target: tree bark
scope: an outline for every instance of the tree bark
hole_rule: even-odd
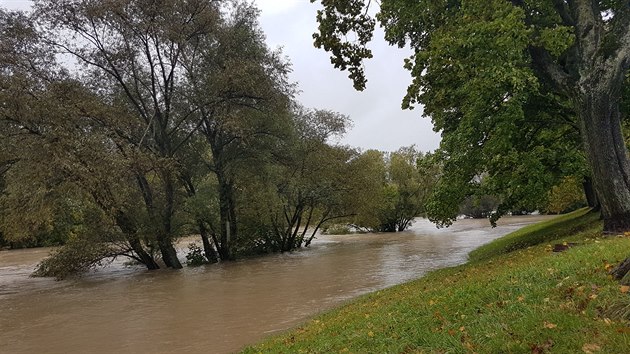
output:
[[[614,91],[615,85],[611,85],[610,81],[605,79],[605,75],[600,75],[596,72],[591,75],[599,77],[595,79],[582,81],[576,107],[581,122],[582,136],[588,160],[593,176],[593,181],[598,199],[600,203],[605,233],[618,233],[630,230],[630,162],[622,134],[620,121],[619,94]]]
[[[599,201],[596,194],[593,184],[592,178],[586,175],[582,183],[587,204],[594,211],[599,211],[600,209]]]
[[[162,171],[163,182],[164,184],[165,204],[163,212],[161,216],[162,225],[162,229],[157,236],[158,245],[160,249],[164,263],[168,267],[176,269],[181,269],[183,267],[177,256],[176,250],[173,244],[172,221],[174,210],[174,198],[175,193],[173,181],[169,171]]]
[[[216,173],[219,186],[219,195],[220,227],[221,232],[220,239],[220,243],[217,248],[221,260],[233,260],[232,245],[237,236],[236,216],[233,192],[233,185],[228,181],[227,177],[221,167],[221,165],[217,165],[217,169]]]
[[[198,225],[203,245],[204,249],[204,253],[209,263],[218,263],[218,256],[210,241],[208,230],[202,221],[198,221]]]
[[[630,258],[627,258],[622,262],[610,271],[610,273],[613,277],[614,278],[619,280],[622,279],[626,278],[626,276],[630,270]]]
[[[148,270],[154,270],[160,268],[156,261],[154,260],[152,256],[147,253],[144,249],[139,239],[135,235],[131,235],[127,237],[127,238],[133,251],[134,251],[142,263],[146,266]]]
[[[160,268],[154,258],[147,252],[145,250],[137,235],[137,230],[132,221],[125,214],[125,213],[120,210],[116,212],[115,219],[116,223],[120,228],[124,234],[132,249],[136,254],[141,262],[150,270],[154,270]]]

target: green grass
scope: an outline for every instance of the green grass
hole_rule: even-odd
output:
[[[599,213],[590,213],[590,208],[583,208],[573,212],[562,215],[547,221],[530,225],[516,231],[478,248],[470,253],[469,260],[474,261],[487,259],[502,254],[509,253],[513,251],[546,242],[550,242],[570,235],[596,224],[599,217]]]
[[[601,224],[593,214],[580,211],[512,234],[490,246],[467,265],[436,271],[421,279],[364,296],[342,307],[322,315],[291,331],[246,349],[245,353],[524,353],[586,353],[630,353],[630,324],[627,320],[630,297],[607,273],[607,269],[630,254],[630,237],[601,238]],[[561,253],[551,253],[551,243],[578,242],[578,246]],[[534,238],[538,244],[517,250],[514,245],[530,245]],[[507,245],[513,252],[505,253]]]

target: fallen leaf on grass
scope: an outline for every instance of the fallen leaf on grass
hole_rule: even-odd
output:
[[[544,323],[544,327],[548,329],[552,329],[557,327],[557,325],[553,323],[545,321]]]
[[[623,293],[628,293],[630,290],[630,286],[624,285],[620,287],[620,291]]]
[[[583,345],[582,349],[584,353],[591,354],[595,352],[599,352],[601,349],[600,345],[587,343]]]
[[[534,354],[542,354],[548,352],[553,346],[554,342],[550,339],[548,339],[545,343],[538,345],[540,344],[534,344],[530,345],[531,353]]]
[[[621,328],[617,328],[616,331],[617,333],[626,334],[630,334],[630,328],[626,327],[619,327]]]
[[[604,268],[607,272],[611,270],[614,266],[611,264],[606,262],[604,266]]]

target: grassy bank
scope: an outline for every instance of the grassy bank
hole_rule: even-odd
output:
[[[606,270],[630,254],[630,237],[600,238],[601,225],[596,215],[582,210],[542,223],[527,227],[485,246],[472,254],[470,264],[437,271],[419,280],[367,295],[345,306],[313,319],[299,328],[247,349],[244,353],[435,353],[463,353],[468,352],[491,353],[541,353],[545,352],[568,353],[630,353],[630,328],[627,320],[630,316],[630,296],[627,289],[611,279]],[[563,253],[552,252],[553,244],[577,243]]]

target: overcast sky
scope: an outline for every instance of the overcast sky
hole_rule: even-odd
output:
[[[410,79],[409,73],[402,68],[403,60],[409,53],[404,50],[388,46],[383,39],[382,31],[377,32],[370,46],[374,54],[374,58],[368,61],[365,68],[368,81],[366,90],[358,92],[353,89],[351,80],[347,78],[347,73],[334,69],[330,63],[328,54],[322,50],[312,47],[312,35],[317,29],[315,18],[318,5],[312,4],[307,0],[254,0],[262,12],[260,20],[261,25],[267,36],[268,45],[273,48],[280,47],[293,65],[292,80],[299,83],[300,93],[298,99],[305,107],[328,109],[349,115],[353,122],[353,127],[343,139],[342,143],[367,149],[374,149],[392,151],[400,147],[414,144],[422,151],[434,150],[439,144],[439,135],[433,132],[430,120],[422,117],[421,106],[412,111],[404,111],[399,107]],[[30,0],[0,0],[0,6],[10,9],[29,9]]]

